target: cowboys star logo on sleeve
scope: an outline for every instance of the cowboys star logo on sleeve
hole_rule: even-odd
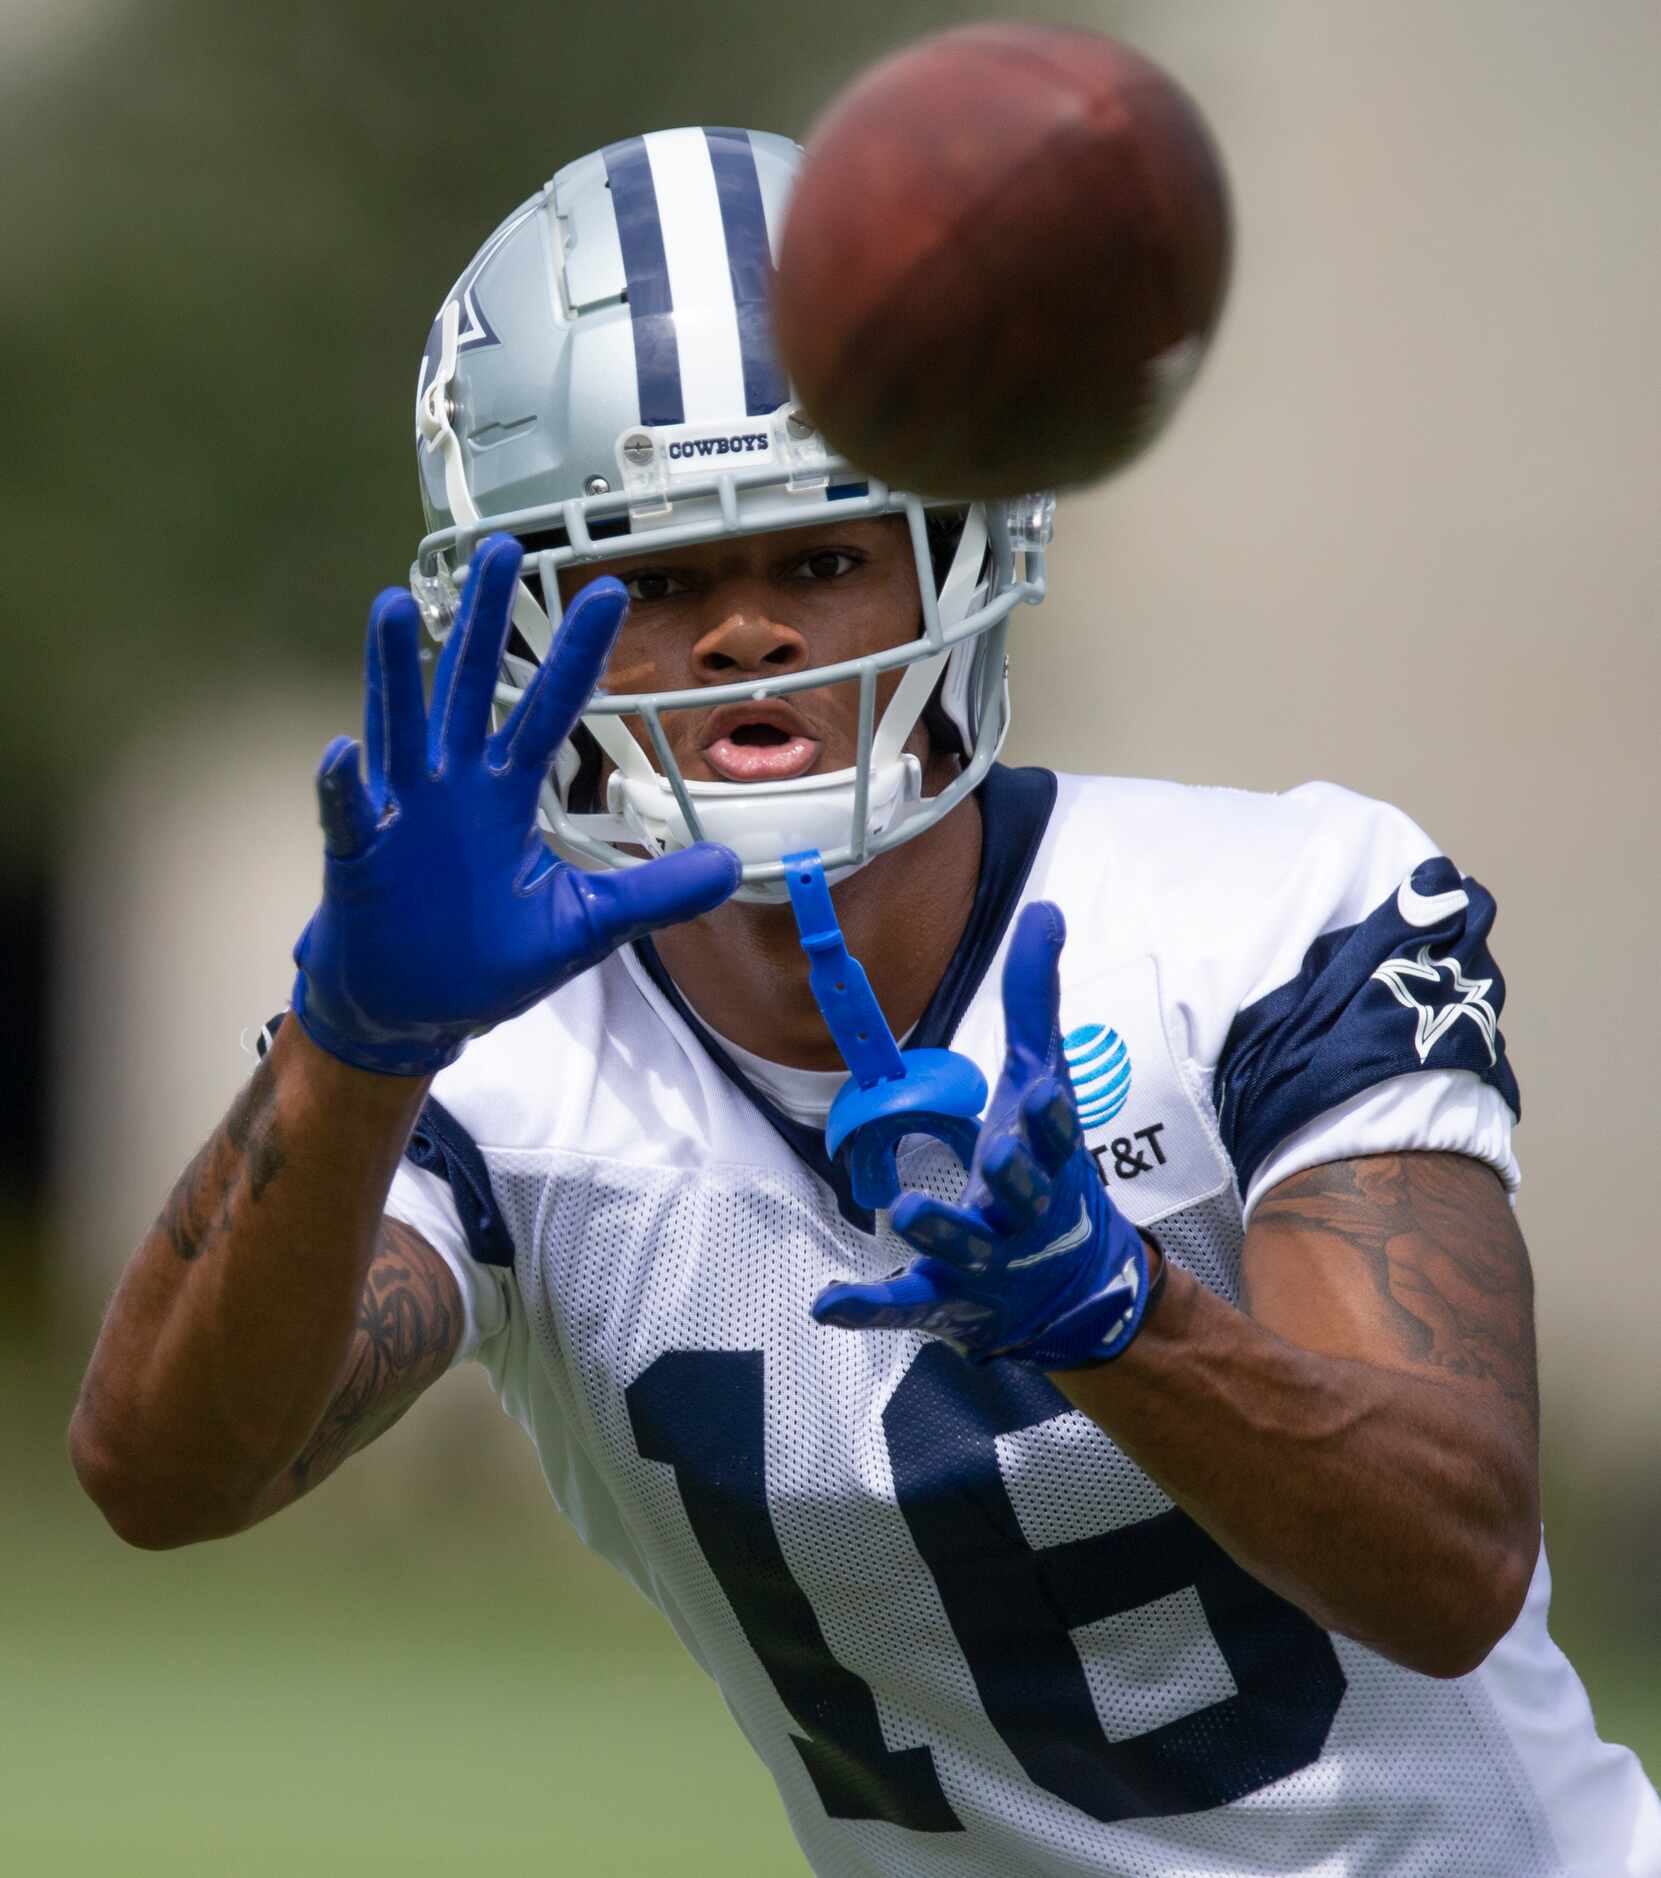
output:
[[[1393,958],[1378,967],[1372,975],[1405,1008],[1417,1014],[1415,1045],[1421,1063],[1426,1062],[1433,1047],[1463,1017],[1470,1019],[1483,1035],[1491,1065],[1497,1061],[1497,1013],[1486,997],[1494,982],[1492,977],[1468,978],[1455,957],[1433,958],[1428,944],[1419,948],[1414,958]]]

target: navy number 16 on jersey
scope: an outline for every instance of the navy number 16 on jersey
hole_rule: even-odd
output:
[[[1001,1476],[995,1442],[1066,1411],[1051,1386],[1027,1373],[969,1369],[940,1343],[920,1350],[883,1415],[899,1506],[931,1572],[989,1719],[1033,1783],[1103,1823],[1226,1806],[1318,1759],[1347,1685],[1329,1637],[1311,1620],[1248,1575],[1176,1509],[1081,1540],[1034,1549],[1025,1539]],[[673,1468],[690,1526],[743,1631],[800,1731],[793,1740],[831,1818],[879,1819],[918,1831],[961,1831],[929,1748],[889,1749],[870,1687],[832,1655],[811,1604],[789,1570],[765,1496],[764,1358],[761,1352],[671,1351],[658,1358],[626,1391],[638,1452]],[[1111,1741],[1101,1726],[1072,1630],[1192,1587],[1237,1692],[1142,1733]]]

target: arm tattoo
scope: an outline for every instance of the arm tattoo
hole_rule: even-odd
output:
[[[1497,1388],[1538,1426],[1532,1282],[1526,1247],[1492,1171],[1463,1155],[1416,1152],[1321,1165],[1282,1183],[1261,1203],[1252,1225],[1269,1235],[1291,1234],[1308,1241],[1307,1256],[1319,1259],[1336,1241],[1361,1258],[1386,1322],[1404,1359]]]
[[[160,1222],[163,1233],[180,1259],[193,1262],[228,1232],[238,1200],[245,1193],[248,1205],[256,1205],[284,1165],[285,1157],[278,1124],[275,1079],[268,1060],[262,1060],[234,1101],[223,1123],[190,1163],[165,1203]]]
[[[449,1268],[408,1227],[387,1219],[360,1298],[359,1317],[344,1377],[319,1426],[290,1468],[296,1493],[317,1484],[355,1452],[389,1429],[449,1366],[461,1329],[459,1292]]]

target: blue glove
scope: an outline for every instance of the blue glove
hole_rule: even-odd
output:
[[[294,1014],[315,1043],[351,1065],[390,1074],[425,1076],[453,1061],[468,1038],[520,1013],[624,943],[720,905],[740,882],[740,863],[730,850],[704,843],[620,872],[586,873],[557,860],[536,831],[537,798],[549,765],[598,682],[628,607],[624,588],[612,578],[593,581],[572,602],[543,663],[503,728],[489,735],[489,715],[522,559],[517,542],[497,534],[477,546],[458,617],[437,666],[430,710],[423,704],[418,609],[407,590],[387,590],[372,606],[366,647],[366,786],[355,740],[337,737],[326,750],[316,779],[326,852],[322,902],[295,946]]]
[[[1005,1064],[979,1133],[961,1202],[953,1206],[914,1192],[903,1195],[891,1211],[892,1227],[923,1255],[886,1283],[828,1285],[812,1306],[816,1321],[848,1328],[916,1328],[941,1336],[977,1364],[1000,1358],[1051,1371],[1091,1366],[1119,1356],[1139,1330],[1148,1302],[1148,1254],[1140,1233],[1116,1210],[1087,1151],[1061,1045],[1058,962],[1066,931],[1058,908],[1039,902],[1022,911],[1002,977],[1007,1041]]]

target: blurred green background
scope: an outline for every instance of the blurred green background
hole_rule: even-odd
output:
[[[76,1495],[61,1459],[65,1366],[32,1347],[8,1351],[8,1412],[0,1446],[11,1507],[0,1576],[0,1870],[17,1874],[291,1878],[293,1874],[452,1874],[498,1858],[524,1870],[582,1874],[759,1873],[804,1870],[771,1785],[707,1681],[645,1601],[574,1541],[541,1491],[527,1447],[523,1494],[484,1500],[466,1455],[453,1451],[428,1468],[414,1501],[366,1513],[343,1484],[238,1541],[171,1554],[124,1552]],[[452,1379],[428,1409],[442,1418]]]
[[[283,998],[286,950],[313,893],[310,754],[350,719],[363,603],[406,568],[419,530],[409,419],[418,351],[439,298],[495,221],[571,154],[655,125],[734,122],[799,133],[842,80],[890,45],[964,15],[932,0],[846,0],[832,12],[743,0],[562,9],[492,0],[461,9],[363,0],[229,7],[202,0],[0,0],[0,334],[12,427],[0,722],[0,1028],[0,1281],[5,1537],[0,1553],[0,1874],[445,1873],[493,1853],[576,1874],[800,1870],[767,1779],[664,1623],[569,1537],[475,1372],[454,1377],[379,1447],[274,1525],[229,1544],[159,1557],[124,1551],[73,1488],[61,1439],[99,1307],[123,1255],[245,1067],[235,1034]],[[1122,3],[1019,10],[1118,30],[1171,64],[1208,109],[1231,161],[1242,237],[1234,309],[1191,413],[1124,485],[1065,504],[1052,601],[1016,644],[1017,757],[1274,788],[1320,773],[1402,802],[1500,894],[1512,1044],[1529,1102],[1522,1211],[1539,1267],[1555,1631],[1586,1677],[1603,1730],[1661,1768],[1661,1437],[1653,1365],[1652,1066],[1661,1043],[1647,960],[1657,905],[1657,378],[1652,365],[1661,139],[1649,86],[1661,54],[1661,14],[1645,0],[1568,10],[1538,0]]]

